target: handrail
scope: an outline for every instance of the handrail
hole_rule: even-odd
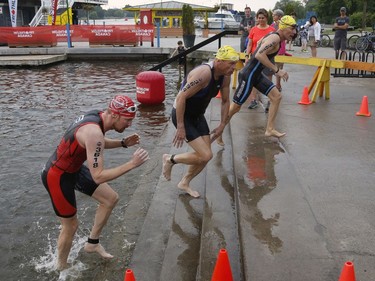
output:
[[[238,31],[232,30],[225,30],[221,32],[199,43],[195,45],[183,52],[176,55],[171,58],[168,59],[149,69],[149,71],[154,71],[158,70],[161,72],[162,67],[163,67],[177,60],[182,57],[187,57],[185,56],[208,44],[214,42],[212,41],[218,40],[218,48],[222,47],[221,46],[221,37],[225,36],[226,35],[238,35]],[[185,72],[183,73],[186,73],[186,63],[185,66]]]
[[[42,12],[43,8],[46,8],[50,10],[52,8],[51,5],[51,1],[44,1],[46,0],[42,1],[42,4],[38,10],[29,24],[29,26],[34,27],[38,25],[41,21],[43,17],[43,13]],[[58,3],[58,7],[66,7],[66,0],[59,0]],[[75,1],[76,0],[69,0],[68,2],[68,6],[71,8],[74,5]]]

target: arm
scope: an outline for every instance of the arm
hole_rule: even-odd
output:
[[[245,59],[245,65],[249,59],[251,55],[252,47],[253,38],[253,34],[250,29],[249,37],[248,35],[248,41],[246,50]]]
[[[270,54],[275,52],[279,50],[279,46],[280,40],[279,36],[275,34],[272,34],[263,40],[260,46],[258,51],[255,56],[256,59],[266,67],[270,69],[274,72],[276,76],[283,78],[284,82],[288,80],[288,76],[287,72],[281,69],[280,69],[275,65],[268,59],[267,54]]]
[[[86,149],[87,161],[87,165],[94,180],[97,184],[101,184],[108,181],[115,179],[133,169],[139,166],[149,159],[147,151],[143,149],[139,148],[135,151],[133,155],[131,160],[117,167],[108,169],[104,169],[104,153],[105,139],[102,132],[98,126],[94,124],[89,124],[83,126],[77,131],[76,136],[79,143]]]
[[[225,76],[223,82],[221,89],[220,88],[221,94],[221,119],[220,123],[218,127],[211,131],[211,143],[213,142],[222,134],[226,124],[227,124],[227,119],[229,111],[230,99],[229,100],[230,88],[230,76]]]
[[[245,29],[245,24],[244,26],[245,21],[245,17],[243,17],[240,22],[239,30],[242,31],[246,30]]]
[[[185,86],[181,89],[176,98],[176,108],[177,130],[173,142],[174,146],[178,148],[182,146],[186,138],[186,134],[184,124],[184,117],[186,105],[186,100],[191,97],[195,95],[198,91],[207,86],[207,85],[210,80],[211,76],[211,70],[207,67],[201,66],[191,71],[188,76]]]
[[[320,41],[321,26],[317,21],[314,27],[314,31],[315,41]]]
[[[175,49],[171,55],[170,57],[173,58],[171,57],[175,56],[176,52],[177,52],[177,48],[175,48]]]
[[[105,149],[109,149],[121,147],[129,147],[134,145],[139,144],[139,142],[140,138],[138,134],[134,133],[134,134],[127,136],[120,140],[116,139],[111,139],[104,137],[105,143]],[[126,146],[123,146],[123,142],[124,144]]]

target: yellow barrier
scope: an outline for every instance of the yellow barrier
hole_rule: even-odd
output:
[[[280,63],[299,64],[301,65],[316,66],[318,67],[316,71],[308,88],[308,94],[314,89],[311,101],[315,102],[318,94],[323,97],[323,92],[325,92],[325,98],[328,99],[330,98],[330,87],[329,83],[330,79],[330,67],[335,68],[347,68],[375,72],[375,63],[360,62],[346,61],[333,59],[319,58],[307,58],[287,56],[276,56],[275,61]],[[239,53],[240,57],[240,61],[237,63],[236,68],[233,74],[234,76],[232,86],[234,90],[236,88],[238,71],[244,66],[242,60],[245,60],[245,53]]]

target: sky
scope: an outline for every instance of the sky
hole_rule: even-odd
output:
[[[243,11],[246,5],[250,7],[252,11],[256,11],[261,8],[265,8],[266,10],[273,9],[275,5],[278,0],[263,0],[249,1],[247,2],[243,0],[222,0],[222,3],[232,3],[234,6],[234,10]],[[159,0],[136,0],[138,1],[132,0],[108,0],[108,6],[101,6],[105,9],[110,8],[122,8],[126,5],[139,5],[153,3],[159,3],[164,0],[157,1]],[[204,0],[206,1],[198,0],[177,0],[175,1],[186,3],[207,6],[215,6],[216,4],[220,4],[220,0]]]

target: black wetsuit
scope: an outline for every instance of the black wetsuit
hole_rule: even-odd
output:
[[[184,123],[186,134],[186,139],[188,142],[205,135],[209,135],[209,128],[206,120],[204,114],[212,98],[216,97],[221,87],[223,82],[224,76],[220,76],[218,80],[214,80],[214,71],[213,64],[204,64],[197,67],[205,67],[207,66],[211,68],[211,79],[208,85],[204,88],[199,91],[194,95],[186,100],[186,104],[184,116]],[[174,107],[172,110],[172,118],[173,124],[177,127],[176,109]],[[181,89],[186,85],[186,76],[181,86]]]
[[[75,135],[78,129],[82,126],[88,124],[97,124],[101,129],[104,135],[103,122],[101,116],[101,111],[94,110],[80,116],[72,123],[66,131],[57,148],[47,162],[41,176],[44,185],[49,193],[56,215],[60,217],[73,217],[76,213],[76,199],[74,189],[91,196],[98,186],[94,181],[88,168],[82,164],[87,160],[86,150],[78,142]]]
[[[241,105],[246,101],[250,94],[253,87],[254,87],[262,93],[267,96],[271,89],[276,86],[261,72],[266,68],[255,57],[255,56],[259,50],[261,43],[256,50],[252,55],[249,61],[242,69],[239,73],[238,80],[238,86],[234,94],[233,98],[233,102],[239,105]],[[271,62],[277,54],[280,48],[280,44],[278,50],[271,54],[266,55]],[[263,37],[262,41],[271,34],[275,34],[280,35],[276,32],[272,32]]]

